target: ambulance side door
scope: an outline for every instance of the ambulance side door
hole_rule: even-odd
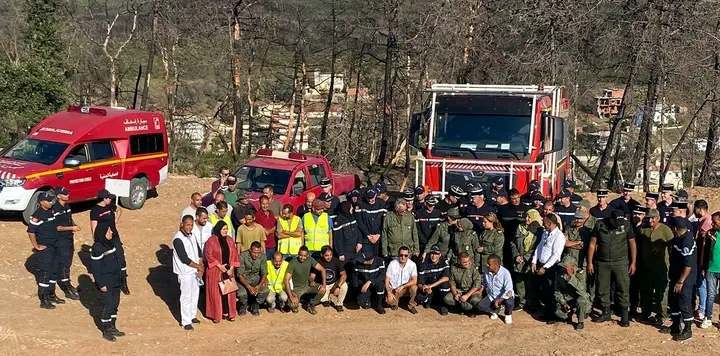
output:
[[[107,140],[101,141],[94,141],[87,144],[90,161],[93,168],[92,174],[94,183],[92,188],[95,194],[105,187],[105,180],[108,178],[120,179],[120,164],[111,141]]]
[[[91,199],[96,192],[92,194],[90,189],[93,185],[92,168],[87,167],[89,162],[89,156],[86,144],[82,143],[74,146],[63,159],[72,159],[76,160],[81,164],[77,167],[68,167],[67,171],[57,175],[60,180],[62,185],[68,189],[70,193],[70,198],[72,202],[87,200]]]

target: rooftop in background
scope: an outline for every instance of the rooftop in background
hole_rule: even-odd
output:
[[[620,107],[622,104],[622,100],[624,93],[624,89],[612,88],[614,89],[604,89],[602,95],[594,97],[597,102],[597,106],[596,110],[599,116],[603,118],[613,118],[619,114]]]

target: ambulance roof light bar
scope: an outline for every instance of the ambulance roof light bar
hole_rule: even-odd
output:
[[[488,85],[466,84],[433,84],[429,91],[437,93],[493,93],[516,94],[528,94],[532,95],[543,94],[551,94],[560,89],[560,86],[528,85]]]

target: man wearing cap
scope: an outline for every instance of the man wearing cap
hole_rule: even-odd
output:
[[[439,224],[431,237],[428,241],[424,250],[423,259],[430,251],[430,247],[434,246],[438,246],[443,257],[450,261],[451,257],[451,245],[452,237],[456,229],[456,224],[461,217],[458,208],[454,207],[454,208],[449,209],[443,221]]]
[[[126,260],[124,252],[124,247],[117,227],[122,211],[115,203],[116,196],[112,194],[106,189],[102,189],[98,194],[98,198],[99,202],[90,209],[90,224],[91,234],[95,237],[95,230],[99,229],[103,232],[107,226],[112,233],[112,242],[116,251],[114,253],[120,264],[121,272],[121,291],[128,296],[130,292],[127,281],[127,271]]]
[[[635,184],[627,182],[623,185],[621,196],[613,200],[609,204],[609,206],[614,209],[622,211],[626,218],[626,219],[631,220],[633,213],[634,208],[641,204],[632,198],[631,194],[635,189]]]
[[[38,293],[38,297],[40,301],[40,307],[44,309],[55,309],[53,303],[58,304],[65,304],[64,300],[59,298],[55,295],[54,288],[56,283],[57,261],[57,241],[59,237],[53,209],[52,209],[54,197],[50,192],[40,192],[38,196],[38,207],[32,215],[28,225],[27,232],[38,261],[37,271]]]
[[[658,205],[659,193],[655,192],[647,192],[645,195],[645,206],[649,209],[657,209]]]
[[[364,309],[369,309],[372,304],[372,294],[376,294],[376,299],[375,310],[380,314],[385,314],[384,306],[385,284],[385,265],[383,259],[375,254],[375,249],[371,248],[363,247],[360,252],[356,255],[355,262],[355,267],[353,275],[355,288],[358,292],[358,298],[357,302],[360,307]]]
[[[256,211],[255,207],[250,203],[251,192],[245,191],[236,193],[238,194],[238,199],[233,208],[231,213],[231,219],[232,225],[236,231],[240,226],[245,224],[245,216],[251,215],[255,216]]]
[[[429,253],[423,262],[419,265],[417,302],[425,308],[429,308],[433,305],[439,306],[439,311],[442,316],[449,314],[447,308],[443,302],[444,297],[450,290],[449,285],[450,267],[447,261],[442,255],[439,246],[434,245],[429,248]]]
[[[361,233],[361,244],[374,248],[373,256],[380,256],[380,239],[383,227],[383,221],[387,210],[384,202],[377,198],[377,191],[373,188],[366,191],[364,200],[360,202],[358,208],[355,212],[356,219],[358,227]]]
[[[430,189],[426,189],[423,185],[419,185],[417,186],[416,186],[413,192],[414,192],[414,202],[415,206],[413,210],[418,210],[422,208],[425,202],[425,198],[430,195]]]
[[[597,221],[604,219],[609,217],[611,213],[614,209],[608,205],[608,189],[598,189],[596,192],[598,202],[596,206],[592,207],[589,212],[592,217]]]
[[[575,181],[571,179],[566,179],[563,184],[563,189],[566,190],[571,193],[571,203],[576,206],[579,206],[581,201],[583,200],[582,196],[579,195],[575,193]]]
[[[488,194],[487,198],[489,198],[489,203],[496,205],[498,196],[502,193],[505,193],[505,197],[507,194],[504,188],[505,183],[503,177],[495,177],[492,181],[492,188]]]
[[[615,281],[615,301],[621,312],[620,326],[629,327],[629,276],[635,273],[636,267],[636,245],[634,231],[629,221],[625,220],[622,211],[613,210],[609,216],[597,222],[593,231],[588,250],[587,269],[590,274],[597,273],[597,295],[601,302],[602,313],[594,322],[605,322],[611,320],[611,309],[610,290],[611,282]],[[596,263],[597,269],[593,263]]]
[[[460,199],[468,194],[460,187],[455,185],[451,185],[448,194],[437,204],[437,208],[444,214],[452,207],[456,207],[460,208]],[[461,211],[462,214],[462,208]]]
[[[473,229],[472,223],[466,218],[461,218],[457,223],[454,230],[453,236],[450,243],[450,248],[451,254],[449,258],[451,264],[455,264],[460,253],[466,253],[472,257],[479,271],[482,271],[481,261],[479,237]]]
[[[567,231],[572,225],[577,210],[576,206],[572,204],[572,193],[564,188],[559,195],[559,202],[555,204],[554,209],[556,214],[560,217],[562,224],[564,230]]]
[[[404,200],[397,200],[394,207],[394,211],[387,214],[384,219],[381,237],[382,251],[382,255],[387,258],[390,257],[397,257],[395,254],[401,246],[407,246],[412,256],[419,256],[420,251],[419,246],[417,230],[413,215],[407,211],[407,206]]]
[[[327,177],[323,177],[320,182],[322,192],[327,194],[331,197],[326,200],[329,200],[329,204],[328,213],[330,217],[334,219],[337,215],[337,209],[340,202],[338,197],[333,194],[333,188],[331,179]]]
[[[673,233],[669,227],[661,222],[661,218],[657,209],[650,209],[646,215],[647,223],[641,228],[638,238],[638,278],[640,290],[641,319],[661,327],[667,318],[667,297],[666,290],[668,286],[667,274],[669,265],[668,256],[668,250],[669,244],[673,237]],[[650,319],[652,313],[656,313],[654,319]]]
[[[480,235],[484,230],[483,226],[484,218],[489,214],[494,212],[494,208],[489,204],[485,202],[485,193],[481,187],[477,186],[472,189],[469,194],[471,199],[470,204],[465,209],[465,217],[469,219],[473,224],[474,230]]]
[[[640,242],[639,242],[641,231],[643,228],[647,227],[646,216],[649,211],[646,207],[639,205],[633,207],[631,223],[637,240],[636,243],[638,251],[637,253],[638,259],[638,265],[636,273],[630,276],[629,294],[630,306],[630,317],[635,319],[639,316],[637,310],[640,305],[640,291],[641,277],[639,261],[640,255]]]
[[[357,208],[359,203],[362,198],[362,195],[359,189],[354,189],[347,193],[347,201],[349,201],[354,209],[356,209]]]
[[[668,223],[668,219],[672,216],[672,209],[674,186],[671,184],[666,184],[668,183],[662,185],[660,194],[662,200],[657,203],[657,209],[661,217],[661,221],[666,224]]]
[[[375,184],[374,189],[376,190],[379,201],[382,202],[385,209],[389,211],[393,209],[394,205],[394,201],[389,194],[386,183],[382,181],[380,181]]]
[[[462,252],[458,257],[456,263],[451,267],[449,280],[450,292],[445,295],[444,302],[447,306],[454,307],[459,307],[463,312],[472,317],[477,316],[472,310],[477,310],[477,306],[482,300],[482,295],[480,291],[482,284],[481,274],[476,267],[471,255],[466,252]]]
[[[415,200],[414,190],[411,188],[407,188],[403,191],[403,195],[402,198],[406,205],[406,211],[410,213],[414,216]]]
[[[75,224],[72,218],[72,212],[69,205],[69,191],[63,187],[59,187],[55,189],[55,194],[57,198],[53,208],[58,233],[57,242],[57,257],[56,261],[58,265],[56,274],[59,278],[57,283],[63,291],[66,298],[73,300],[79,300],[79,295],[76,289],[72,285],[70,278],[70,269],[72,265],[74,250],[74,232],[80,231],[80,227]]]
[[[442,216],[440,210],[436,208],[438,201],[437,197],[429,194],[425,196],[424,203],[421,205],[417,206],[414,212],[415,216],[415,221],[417,225],[419,245],[420,251],[425,251],[426,249],[428,240],[432,237],[442,220]]]
[[[683,341],[692,338],[692,324],[694,319],[692,307],[693,301],[693,291],[695,286],[697,269],[697,251],[696,244],[689,230],[689,221],[684,218],[672,218],[671,224],[674,236],[670,242],[669,253],[668,286],[669,290],[668,301],[672,322],[672,326],[662,328],[661,332],[671,334],[676,341]]]
[[[304,239],[305,245],[313,258],[320,259],[320,252],[323,246],[328,245],[332,248],[332,221],[325,211],[326,203],[320,200],[315,200],[313,203],[312,211],[304,215],[302,219],[303,223]]]
[[[557,317],[561,320],[567,320],[568,323],[572,323],[571,317],[573,313],[577,316],[577,321],[574,325],[574,330],[582,330],[584,327],[584,320],[591,309],[590,298],[586,290],[586,272],[580,267],[578,267],[578,261],[572,255],[565,255],[559,265],[562,269],[562,273],[556,280],[556,287],[554,295],[555,311]]]
[[[540,192],[540,184],[538,180],[532,179],[528,186],[528,190],[525,194],[521,196],[521,200],[522,204],[529,207],[533,205],[534,201],[538,195],[541,196],[543,195]]]

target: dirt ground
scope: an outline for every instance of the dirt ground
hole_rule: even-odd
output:
[[[28,270],[32,265],[31,250],[24,226],[17,218],[5,217],[0,223],[3,232],[0,250],[0,355],[54,354],[183,355],[210,354],[324,354],[331,355],[354,354],[464,354],[480,352],[503,355],[512,354],[592,355],[611,354],[673,354],[714,353],[720,343],[720,334],[715,327],[707,330],[694,329],[694,339],[683,343],[674,342],[652,327],[635,323],[629,328],[621,328],[614,323],[598,325],[588,322],[584,331],[576,333],[570,325],[559,324],[547,326],[523,312],[514,313],[514,324],[508,326],[483,316],[472,319],[457,315],[442,317],[433,310],[421,310],[416,316],[404,310],[391,311],[381,316],[372,311],[352,310],[339,314],[333,310],[320,308],[318,315],[313,316],[303,311],[296,315],[262,312],[259,317],[242,316],[233,323],[225,322],[215,325],[204,318],[192,333],[182,330],[174,316],[177,312],[178,285],[170,263],[171,251],[168,246],[177,227],[178,216],[193,190],[206,191],[210,181],[188,177],[171,177],[169,182],[159,188],[159,198],[149,200],[141,211],[124,211],[119,227],[125,246],[129,272],[130,296],[122,296],[118,325],[127,335],[114,344],[103,340],[90,315],[95,305],[94,287],[81,260],[87,259],[86,245],[91,244],[87,206],[73,216],[84,230],[75,236],[76,254],[72,271],[73,283],[80,286],[81,301],[71,301],[51,311],[38,308],[34,277]],[[716,190],[693,191],[699,197],[711,197],[711,208],[720,208]]]

